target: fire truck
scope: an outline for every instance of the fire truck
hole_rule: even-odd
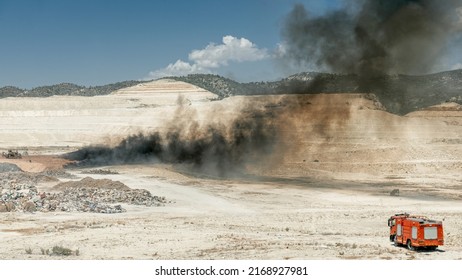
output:
[[[390,241],[394,242],[395,245],[406,245],[408,249],[415,250],[420,248],[434,250],[439,246],[444,245],[443,226],[441,221],[432,220],[422,216],[415,216],[407,213],[396,214],[388,219],[388,225],[390,228]]]

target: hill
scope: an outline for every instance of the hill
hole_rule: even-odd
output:
[[[209,74],[195,74],[178,77],[168,77],[171,79],[188,83],[212,92],[220,98],[243,95],[288,94],[335,93],[374,93],[388,112],[401,115],[446,102],[454,102],[462,104],[462,69],[420,76],[400,75],[385,75],[365,80],[355,75],[309,72],[299,73],[277,81],[241,83],[221,76]],[[67,83],[62,83],[57,85],[37,87],[30,90],[26,90],[10,86],[0,88],[0,98],[11,97],[47,97],[55,95],[84,96],[90,96],[105,95],[118,90],[144,83],[147,81],[125,81],[102,86],[88,87]]]
[[[216,75],[196,74],[183,77],[172,77],[175,79],[193,84],[208,90],[223,98],[236,95],[283,94],[337,93],[374,93],[389,112],[402,115],[427,107],[449,101],[462,104],[462,70],[455,70],[433,74],[417,76],[403,75],[386,75],[373,78],[365,81],[354,75],[307,72],[296,74],[281,80],[272,82],[261,82],[241,83]],[[364,83],[368,86],[360,86]]]
[[[0,88],[0,98],[13,97],[48,97],[56,95],[81,96],[92,96],[105,95],[109,94],[114,91],[124,88],[133,86],[145,82],[143,81],[122,81],[124,82],[119,82],[101,86],[87,87],[74,84],[70,83],[61,83],[56,85],[46,86],[37,87],[30,90],[22,89],[12,86],[8,86]]]

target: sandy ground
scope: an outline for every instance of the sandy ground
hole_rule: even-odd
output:
[[[184,167],[164,164],[124,165],[101,167],[113,170],[120,174],[94,175],[83,174],[84,168],[67,170],[78,178],[88,177],[118,180],[133,188],[143,188],[158,196],[165,196],[169,202],[162,207],[124,205],[128,211],[121,214],[0,212],[0,255],[2,259],[291,259],[462,259],[462,196],[460,171],[462,166],[461,111],[452,104],[402,117],[389,114],[381,110],[374,100],[360,95],[314,95],[303,99],[300,106],[283,112],[282,141],[285,147],[274,164],[251,164],[247,170],[251,176],[223,179],[209,177],[187,171]],[[31,173],[58,168],[67,162],[48,155],[62,153],[90,143],[110,143],[131,132],[160,128],[171,120],[178,106],[178,96],[183,96],[181,103],[194,107],[194,117],[203,120],[218,108],[228,117],[247,101],[269,103],[276,112],[293,101],[279,97],[237,97],[212,102],[213,95],[186,84],[165,81],[117,92],[107,97],[54,97],[43,99],[0,99],[0,128],[3,132],[0,147],[27,150],[30,155],[21,159],[0,159],[14,164]],[[415,252],[389,243],[387,220],[391,215],[402,212],[426,215],[444,222],[445,245],[433,252]],[[49,249],[54,246],[62,246],[79,252],[77,256],[51,256],[42,254],[42,249]],[[394,188],[400,188],[400,197],[388,195]],[[40,183],[38,189],[49,190],[51,183]]]

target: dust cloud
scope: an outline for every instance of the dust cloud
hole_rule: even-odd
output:
[[[280,137],[279,125],[274,116],[263,107],[249,104],[243,105],[233,118],[228,121],[212,122],[214,121],[201,122],[197,119],[196,110],[190,108],[180,99],[174,116],[165,129],[148,133],[141,133],[129,136],[114,146],[104,145],[89,146],[67,154],[63,157],[76,161],[73,165],[84,166],[96,166],[139,163],[158,162],[187,165],[194,170],[221,177],[229,176],[235,173],[244,172],[245,165],[256,161],[260,162],[273,155]],[[207,119],[214,119],[220,112],[215,111],[210,114]]]

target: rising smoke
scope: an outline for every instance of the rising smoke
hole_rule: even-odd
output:
[[[182,164],[194,170],[216,176],[224,177],[243,172],[246,164],[258,161],[264,164],[264,159],[272,156],[279,140],[278,125],[273,115],[268,113],[264,108],[248,105],[244,106],[236,115],[237,117],[228,121],[202,123],[198,121],[194,110],[187,108],[181,100],[174,117],[164,130],[145,134],[141,133],[127,137],[115,146],[111,147],[106,145],[85,147],[77,151],[66,154],[65,158],[76,161],[73,165],[84,166],[98,166],[135,163],[158,162]],[[216,117],[221,112],[213,112],[209,119]]]
[[[442,53],[452,34],[460,30],[460,1],[452,0],[442,1],[420,0],[366,0],[347,2],[353,5],[346,9],[331,12],[323,16],[313,16],[301,5],[296,5],[285,22],[282,32],[287,44],[286,57],[303,65],[313,63],[320,67],[333,72],[353,75],[360,91],[369,92],[384,86],[377,78],[383,75],[401,73],[416,74],[430,71]],[[307,121],[311,116],[320,120],[313,132],[328,139],[329,128],[338,128],[350,116],[347,106],[340,111],[325,112],[329,106],[314,108],[303,98],[299,98],[293,108],[286,108],[285,115],[291,120],[284,123],[284,118],[277,109],[247,104],[235,113],[235,118],[225,122],[199,122],[180,104],[176,115],[166,130],[129,136],[115,146],[91,146],[66,155],[70,159],[84,165],[106,165],[160,161],[161,162],[186,164],[194,169],[225,177],[231,173],[242,171],[248,163],[263,163],[272,161],[267,159],[275,154],[275,150],[284,149],[281,139],[284,125],[287,132],[296,119],[305,116],[302,120]],[[304,89],[304,93],[323,90],[323,79],[314,79],[310,86]],[[214,119],[213,113],[208,119]]]
[[[376,78],[388,74],[423,74],[431,72],[443,54],[451,38],[456,32],[460,32],[460,17],[459,12],[462,6],[462,1],[458,0],[437,1],[433,0],[364,0],[362,1],[346,1],[347,6],[342,9],[330,12],[322,16],[314,16],[300,4],[295,6],[286,19],[282,32],[287,45],[285,53],[288,59],[301,65],[314,65],[319,69],[344,74],[354,74],[357,78],[359,90],[365,92],[372,91],[383,86]]]

